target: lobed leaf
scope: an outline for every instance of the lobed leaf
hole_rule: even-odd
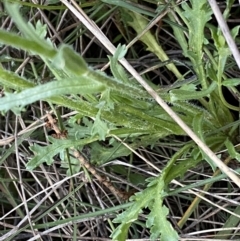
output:
[[[183,16],[187,19],[186,24],[188,25],[189,35],[189,46],[193,52],[197,54],[198,56],[197,58],[201,57],[202,53],[202,47],[204,40],[204,29],[206,24],[211,18],[212,13],[211,9],[208,5],[207,1],[203,0],[199,1],[191,0],[190,2],[192,6],[190,8],[190,4],[185,2],[182,3],[182,8],[184,9]]]
[[[142,208],[147,207],[149,202],[152,200],[153,194],[154,189],[150,188],[146,189],[140,193],[136,193],[134,197],[132,197],[132,199],[134,198],[135,200],[131,206],[113,220],[114,223],[122,223],[112,232],[111,237],[112,239],[118,241],[125,241],[127,237],[128,230],[132,222],[136,221],[138,217],[138,215],[142,212]]]
[[[130,83],[129,81],[129,77],[128,77],[126,72],[124,68],[118,63],[118,60],[124,57],[127,51],[126,46],[124,45],[118,45],[118,46],[113,56],[108,56],[108,57],[110,61],[110,65],[111,71],[114,77],[123,83]]]
[[[93,127],[92,125],[91,135],[94,136],[96,135],[99,136],[99,140],[103,140],[104,141],[106,137],[109,133],[109,128],[107,124],[107,123],[102,120],[101,120],[100,116],[101,112],[99,109],[98,115],[97,113],[95,120],[94,121]]]
[[[66,140],[60,140],[49,137],[49,139],[52,143],[53,144],[43,147],[35,144],[35,145],[29,148],[34,152],[35,156],[27,163],[26,168],[27,170],[31,171],[37,167],[41,164],[45,162],[49,165],[50,165],[54,162],[53,157],[59,153],[63,150],[67,148],[69,148],[77,146],[83,146],[97,140],[99,138],[93,137],[87,138],[80,140],[74,140],[70,139]]]

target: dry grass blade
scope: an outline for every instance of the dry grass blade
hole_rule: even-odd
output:
[[[240,55],[239,50],[235,42],[232,37],[229,29],[218,6],[216,1],[214,0],[208,0],[211,7],[216,18],[224,36],[234,57],[236,62],[238,64],[239,70],[240,68]]]
[[[43,126],[45,126],[45,123],[43,121],[47,116],[47,114],[43,116],[38,120],[34,122],[28,126],[26,127],[18,133],[17,134],[16,136],[13,135],[8,137],[4,137],[1,139],[0,140],[0,146],[4,146],[9,144],[14,141],[16,137],[22,137],[20,136],[28,132],[29,131],[33,131],[31,130],[37,129]],[[42,120],[42,124],[39,124],[39,122],[41,122]]]

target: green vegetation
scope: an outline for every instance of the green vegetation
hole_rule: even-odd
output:
[[[232,162],[239,163],[238,143],[239,139],[238,100],[239,71],[224,37],[215,20],[207,0],[198,1],[190,0],[178,4],[174,1],[110,1],[84,1],[78,6],[99,26],[106,24],[103,31],[116,48],[115,52],[110,44],[108,51],[115,55],[106,54],[108,39],[102,38],[100,30],[85,17],[86,23],[77,21],[78,16],[65,2],[49,1],[42,5],[13,0],[3,4],[2,25],[0,32],[1,55],[0,76],[0,87],[2,95],[0,99],[0,128],[1,132],[0,147],[0,179],[2,215],[5,223],[17,226],[2,226],[0,235],[7,241],[19,235],[33,241],[39,238],[38,234],[51,236],[53,240],[71,238],[78,241],[85,236],[90,240],[110,237],[114,240],[123,241],[127,239],[148,238],[152,240],[175,241],[184,233],[196,233],[188,237],[201,237],[200,230],[218,239],[229,239],[239,221],[239,208],[234,199],[235,186],[228,178],[228,173],[221,174],[211,155],[202,150],[138,82],[119,62],[125,58],[142,76],[147,83],[218,157],[227,165]],[[224,5],[223,16],[227,20],[236,13],[232,0],[228,0]],[[210,219],[212,223],[205,216],[216,209],[216,199],[220,207],[232,203]],[[239,26],[235,24],[231,29],[232,38],[238,43]],[[226,192],[224,203],[217,192]],[[56,132],[52,135],[47,128],[46,121],[50,127]],[[92,166],[80,161],[77,153]],[[136,44],[127,46],[137,35]],[[49,114],[57,119],[57,123],[50,120]],[[120,199],[127,195],[132,196],[126,201]],[[96,28],[93,37],[91,28]],[[203,222],[196,225],[196,219]],[[107,73],[100,71],[103,66]],[[216,231],[206,232],[215,227]]]

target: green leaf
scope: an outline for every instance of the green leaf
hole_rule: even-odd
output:
[[[167,241],[169,240],[174,241],[178,241],[178,236],[176,232],[171,225],[167,220],[168,209],[164,206],[162,206],[163,202],[164,189],[165,187],[164,179],[167,175],[167,171],[165,167],[165,174],[163,174],[158,178],[151,179],[152,184],[147,188],[141,192],[137,193],[131,197],[131,201],[133,201],[133,203],[126,211],[119,215],[112,222],[122,223],[114,231],[111,236],[115,240],[126,240],[127,234],[127,230],[130,226],[128,225],[136,220],[138,216],[142,211],[142,209],[148,207],[151,211],[148,217],[147,223],[147,227],[151,228],[151,240],[156,240],[161,234],[161,241]]]
[[[202,56],[202,47],[204,40],[204,28],[206,24],[211,18],[212,11],[208,4],[206,0],[197,1],[193,0],[189,1],[191,2],[192,7],[189,6],[190,4],[186,2],[182,2],[182,7],[185,11],[181,14],[189,21],[184,22],[188,25],[189,33],[189,47],[192,49],[190,50],[198,55],[197,59]],[[185,54],[188,56],[187,52]]]
[[[223,76],[225,65],[228,57],[230,56],[231,52],[226,43],[226,41],[220,29],[215,27],[215,26],[209,24],[208,26],[211,32],[212,37],[214,41],[214,44],[218,52],[218,58],[217,77],[219,84]]]
[[[23,35],[27,38],[31,40],[40,45],[44,45],[44,41],[42,41],[37,34],[32,24],[27,24],[23,19],[19,12],[19,8],[20,6],[16,4],[10,4],[10,3],[6,1],[5,4],[5,6],[12,19],[15,23]]]
[[[198,99],[206,96],[210,94],[210,93],[214,91],[217,86],[217,84],[216,82],[212,82],[212,83],[207,89],[200,91],[188,91],[179,89],[173,90],[170,91],[170,96],[171,102],[179,101],[183,100],[187,100]]]
[[[99,100],[104,101],[106,102],[106,107],[113,110],[114,108],[114,101],[113,101],[110,89],[107,89],[103,91],[101,95],[101,99]]]
[[[219,125],[218,121],[217,121],[215,116],[214,116],[207,110],[193,103],[191,103],[184,101],[179,101],[174,103],[174,107],[173,108],[175,111],[182,112],[188,117],[189,121],[189,125],[193,124],[192,123],[192,119],[193,119],[195,115],[199,114],[203,114],[204,116],[204,124],[206,127],[207,125],[209,129],[213,129],[214,127]]]
[[[77,114],[75,117],[75,118],[73,116],[73,119],[68,121],[68,124],[69,128],[67,128],[69,138],[73,138],[79,140],[83,138],[91,136],[91,132],[93,124],[92,119],[91,121],[87,118],[86,117],[82,117],[82,115]],[[75,119],[76,118],[81,117],[81,118],[76,120],[81,121],[81,125],[73,123],[71,122],[77,119]]]
[[[36,24],[36,31],[35,31],[38,36],[42,39],[44,39],[46,37],[47,31],[47,26],[46,24],[42,24],[40,20],[38,20]],[[28,23],[29,25],[33,25],[29,22]]]
[[[204,136],[203,129],[203,125],[204,121],[203,116],[202,114],[199,114],[195,116],[193,120],[193,129],[196,135],[204,142],[205,142],[206,137]],[[206,160],[212,168],[212,170],[214,170],[216,169],[216,165],[202,150],[198,150],[200,151],[202,155]],[[195,157],[195,159],[198,159],[198,154],[196,154]]]
[[[5,6],[11,17],[25,38],[20,37],[15,34],[10,34],[9,32],[8,37],[5,31],[1,30],[0,35],[0,42],[11,45],[15,47],[21,48],[28,51],[36,53],[42,56],[44,56],[53,57],[56,52],[52,46],[48,41],[44,41],[43,39],[39,37],[39,29],[40,27],[38,23],[37,32],[35,29],[32,24],[27,24],[23,19],[19,12],[19,6],[15,4],[9,4],[6,0],[5,2]],[[13,37],[13,36],[15,35],[16,36],[15,41]]]
[[[112,232],[112,233],[110,237],[112,237],[112,240],[115,241],[125,241],[127,238],[128,231],[131,225],[131,223],[124,223],[120,225]]]
[[[226,7],[223,13],[223,16],[226,21],[227,19],[230,15],[231,8],[235,0],[227,0],[226,3]]]
[[[128,149],[128,148],[121,144],[116,142],[112,143],[111,142],[111,147],[106,147],[101,145],[97,142],[95,142],[90,144],[91,152],[91,160],[99,165],[106,163],[108,161],[121,157],[127,156],[131,154],[131,150]],[[135,149],[135,146],[137,145],[130,145],[131,147]]]
[[[173,166],[172,166],[171,170],[166,178],[166,183],[169,183],[174,179],[178,177],[183,178],[184,174],[189,170],[192,168],[196,167],[198,163],[202,161],[202,156],[198,156],[197,158],[189,158],[182,160],[180,161],[182,162],[177,163]]]
[[[152,100],[147,92],[140,86],[139,86],[132,84],[127,84],[123,83],[117,79],[111,78],[102,72],[98,71],[94,71],[90,69],[89,70],[86,74],[88,77],[94,79],[94,80],[99,82],[110,89],[112,91],[116,92],[121,95],[125,96],[129,96],[132,98],[147,99]]]
[[[147,46],[147,50],[152,52],[153,53],[162,61],[170,60],[169,59],[169,58],[161,46],[159,45],[154,36],[150,31],[148,31],[139,39]],[[138,33],[136,34],[141,34],[146,28],[148,24],[148,21],[141,15],[137,13],[131,12],[126,10],[131,16],[133,19],[133,20],[128,22],[128,24]],[[182,74],[181,74],[173,63],[169,63],[169,64],[165,66],[171,71],[173,72],[173,73],[177,78],[178,79],[183,79],[183,78]]]
[[[188,27],[189,39],[188,44],[188,48],[184,47],[183,52],[186,57],[190,58],[194,69],[198,78],[201,83],[203,89],[207,89],[208,85],[206,78],[205,73],[202,62],[203,50],[203,44],[206,42],[204,38],[204,29],[206,24],[211,18],[212,11],[209,5],[206,0],[197,1],[193,0],[189,2],[183,1],[181,5],[184,10],[181,15],[185,23]]]
[[[173,229],[171,224],[170,223],[166,218],[169,212],[168,208],[164,205],[162,207],[162,199],[161,201],[160,195],[156,195],[159,196],[157,199],[157,196],[153,205],[153,208],[148,217],[147,223],[147,227],[151,227],[151,234],[150,238],[152,241],[156,240],[160,237],[161,237],[161,241],[176,241],[178,240],[178,236],[177,232]]]
[[[12,72],[5,70],[1,65],[0,67],[0,83],[4,86],[17,90],[21,90],[27,88],[34,87],[35,85],[35,84]]]
[[[78,77],[83,75],[87,75],[88,70],[87,65],[84,59],[71,48],[65,44],[60,47],[52,62],[55,67],[59,69],[63,69],[70,77]]]
[[[109,135],[109,128],[107,124],[107,123],[102,120],[101,120],[100,116],[101,114],[101,110],[99,110],[97,114],[96,118],[92,127],[92,128],[91,132],[92,136],[97,135],[99,136],[99,140],[103,140],[104,141],[107,135],[108,133]]]
[[[149,202],[151,201],[153,196],[154,196],[153,191],[155,191],[151,188],[146,189],[140,193],[137,193],[131,198],[135,200],[131,206],[126,210],[122,213],[117,216],[113,221],[115,223],[122,223],[112,232],[111,237],[112,239],[118,241],[125,241],[127,237],[128,230],[132,222],[133,222],[138,219],[138,215],[142,212],[142,208],[147,207]]]
[[[47,42],[42,40],[41,44],[30,39],[27,39],[20,36],[16,34],[7,32],[8,31],[0,30],[0,43],[10,45],[18,49],[22,49],[45,57],[50,59],[54,57],[56,53],[57,53],[55,49],[48,44]]]
[[[189,91],[196,91],[196,85],[194,84],[187,84],[183,85],[180,89],[182,90]]]
[[[236,26],[231,30],[231,34],[234,40],[236,37],[236,35],[237,37],[239,32],[240,26],[238,26],[240,25]]]
[[[178,236],[176,232],[172,227],[169,221],[167,220],[168,210],[163,204],[163,199],[162,194],[164,194],[164,190],[165,186],[164,178],[166,175],[168,167],[164,168],[165,175],[163,172],[161,175],[158,179],[157,185],[155,187],[155,194],[153,198],[153,201],[149,207],[151,210],[146,223],[147,227],[151,228],[151,234],[150,239],[152,240],[156,240],[160,235],[162,241],[176,241],[178,240]],[[156,180],[152,181],[155,182]]]
[[[81,168],[81,165],[78,159],[75,158],[70,155],[68,157],[66,154],[66,150],[64,150],[66,149],[62,150],[59,154],[61,161],[61,168],[66,168],[67,170],[67,176],[70,176],[74,174],[79,172]],[[70,166],[71,164],[71,168]]]
[[[203,123],[204,121],[203,116],[202,114],[198,114],[194,117],[192,127],[193,125],[193,129],[196,135],[203,141],[204,141],[204,136],[202,126],[203,128]]]
[[[91,137],[92,138],[87,138],[80,140],[60,140],[49,137],[49,140],[53,143],[49,145],[44,147],[35,144],[29,148],[34,152],[35,156],[27,163],[26,168],[27,170],[31,171],[37,167],[41,164],[45,162],[49,165],[50,165],[54,162],[53,157],[59,153],[63,150],[67,148],[69,148],[77,146],[83,146],[97,140],[97,138]]]
[[[240,154],[236,151],[234,145],[228,140],[230,139],[227,139],[224,144],[226,145],[224,146],[226,146],[231,157],[238,160],[239,162],[240,160]]]
[[[145,100],[141,100],[133,97],[131,97],[123,93],[120,93],[115,91],[111,91],[110,97],[112,101],[114,101],[116,103],[120,103],[122,105],[126,105],[137,108],[137,109],[150,110],[153,105],[153,103]]]
[[[7,96],[0,99],[0,111],[3,110],[7,111],[17,106],[24,106],[28,104],[32,103],[38,100],[42,100],[54,96],[65,94],[79,94],[96,93],[102,91],[104,88],[104,86],[96,82],[92,79],[90,79],[86,76],[87,77],[83,76],[78,78],[72,79],[67,79],[60,81],[53,81],[48,83],[24,90],[22,92],[15,94],[8,94]]]
[[[124,45],[118,45],[116,51],[112,57],[110,56],[108,56],[108,57],[110,61],[110,65],[111,71],[114,77],[120,81],[120,82],[125,83],[129,83],[129,78],[126,72],[122,66],[118,62],[118,60],[124,57],[127,51],[126,46]]]
[[[236,86],[240,85],[240,78],[229,78],[225,80],[222,82],[222,85],[227,86]]]

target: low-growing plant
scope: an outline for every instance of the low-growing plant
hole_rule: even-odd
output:
[[[115,54],[109,58],[112,77],[91,68],[81,56],[65,43],[56,48],[46,36],[46,26],[37,21],[36,27],[24,21],[19,12],[19,6],[6,4],[6,8],[21,34],[0,30],[0,42],[18,49],[27,51],[29,56],[38,58],[46,64],[51,81],[41,84],[36,83],[24,76],[20,76],[0,66],[0,83],[3,87],[5,96],[0,99],[0,110],[3,114],[11,110],[17,115],[25,111],[25,107],[39,100],[44,100],[51,106],[67,108],[72,111],[77,111],[76,115],[62,123],[62,128],[68,132],[67,137],[60,140],[49,136],[49,146],[43,146],[35,144],[29,148],[32,152],[32,157],[26,165],[26,170],[32,171],[44,162],[50,165],[54,162],[54,158],[58,153],[69,176],[80,171],[81,163],[71,156],[66,157],[66,153],[72,154],[72,149],[81,150],[86,146],[90,149],[90,165],[101,165],[117,158],[129,155],[132,151],[119,143],[115,136],[123,140],[134,150],[140,147],[152,146],[160,140],[174,135],[183,137],[187,135],[138,83],[130,77],[118,61],[126,55],[128,49],[123,45],[119,45]],[[182,50],[183,55],[191,64],[189,73],[181,73],[178,69],[179,62],[170,61],[153,34],[149,31],[140,38],[149,51],[156,54],[161,62],[166,61],[167,68],[176,76],[178,85],[173,85],[163,88],[151,83],[153,87],[159,94],[185,122],[213,151],[217,152],[227,148],[231,157],[239,160],[239,156],[234,147],[238,134],[238,123],[234,123],[232,111],[239,111],[239,107],[229,104],[222,92],[223,85],[232,93],[239,94],[235,86],[239,84],[239,79],[228,78],[225,73],[226,66],[231,57],[231,53],[221,32],[218,28],[210,24],[212,12],[206,0],[198,1],[191,0],[178,6],[172,1],[167,6],[169,10],[167,19],[175,37]],[[147,179],[145,189],[131,196],[129,205],[124,212],[117,216],[113,221],[120,224],[112,233],[113,240],[126,240],[130,226],[144,209],[149,208],[146,224],[151,233],[151,240],[178,240],[178,234],[167,219],[169,210],[164,204],[164,200],[170,193],[168,189],[170,181],[178,177],[183,177],[189,169],[195,167],[205,159],[215,172],[216,167],[210,158],[204,154],[193,141],[189,140],[170,158],[161,174],[154,178]],[[142,12],[138,12],[130,5],[126,4],[119,9],[125,26],[129,26],[139,34],[149,25]],[[180,28],[173,17],[172,11],[176,12],[184,25]],[[233,1],[228,0],[227,8],[224,13],[227,19]],[[234,39],[237,35],[239,26],[231,30]],[[103,1],[114,5],[120,1]],[[185,75],[190,76],[191,81],[184,81]],[[104,141],[110,143],[109,147],[103,146]],[[209,35],[205,36],[205,29],[209,30]],[[162,10],[159,5],[157,16]],[[178,162],[181,158],[185,159]]]

